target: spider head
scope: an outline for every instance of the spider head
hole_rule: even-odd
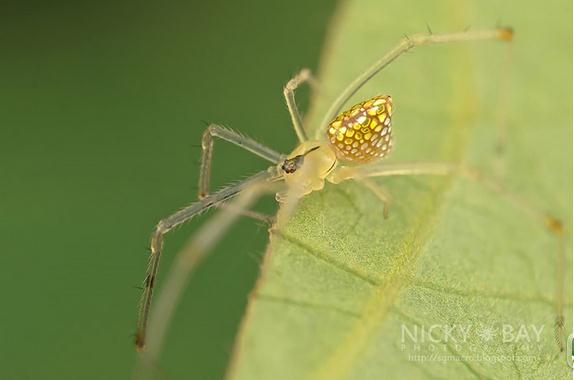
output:
[[[278,165],[278,170],[283,174],[283,178],[286,184],[297,192],[301,196],[305,195],[313,191],[322,189],[324,185],[324,181],[329,174],[335,167],[337,163],[337,159],[335,153],[327,143],[319,141],[305,141],[298,146],[283,162]]]

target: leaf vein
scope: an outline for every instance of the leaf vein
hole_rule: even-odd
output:
[[[308,246],[299,240],[280,231],[276,230],[275,229],[274,234],[291,243],[297,246],[314,257],[352,275],[369,284],[375,286],[379,285],[379,279],[374,278],[356,268],[352,268],[336,260],[330,255]]]
[[[455,289],[457,288],[443,286],[426,281],[417,280],[413,280],[411,285],[442,293],[464,297],[473,297],[494,298],[513,301],[526,302],[538,302],[546,304],[550,306],[554,306],[554,301],[540,295],[523,295],[510,293],[494,292],[478,290],[469,290]]]
[[[359,313],[332,305],[324,304],[319,304],[311,302],[276,295],[260,293],[256,295],[256,298],[260,300],[280,303],[292,306],[300,307],[308,309],[326,310],[333,311],[338,313],[356,318],[362,317]]]

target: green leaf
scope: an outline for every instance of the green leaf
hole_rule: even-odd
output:
[[[571,374],[562,348],[571,329],[571,238],[571,63],[570,4],[529,1],[453,1],[437,2],[358,0],[343,3],[332,24],[319,74],[320,90],[316,93],[308,125],[316,129],[324,111],[346,84],[405,35],[425,31],[427,22],[434,32],[493,27],[500,19],[516,30],[510,62],[506,43],[480,42],[417,48],[388,67],[355,96],[357,101],[379,94],[392,94],[395,103],[394,124],[395,147],[390,162],[439,161],[456,162],[480,169],[489,178],[500,178],[506,191],[459,175],[446,178],[410,177],[377,179],[393,196],[389,218],[384,221],[382,204],[363,185],[353,182],[332,185],[303,199],[285,229],[272,232],[259,283],[252,296],[237,342],[228,376],[232,379],[322,379],[565,378]],[[562,236],[543,224],[549,220],[535,209],[566,222]],[[508,122],[506,131],[500,131],[501,109]],[[556,317],[564,313],[565,327],[555,327]],[[496,149],[501,133],[506,143],[501,153]]]

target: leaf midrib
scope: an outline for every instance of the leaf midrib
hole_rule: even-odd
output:
[[[361,317],[356,319],[355,325],[334,351],[320,363],[316,370],[311,372],[310,379],[325,379],[329,380],[347,377],[356,358],[374,335],[372,332],[380,327],[386,320],[403,288],[411,282],[416,264],[432,235],[434,223],[438,218],[445,204],[444,200],[455,183],[454,176],[447,176],[441,184],[432,190],[438,196],[432,208],[419,218],[419,222],[416,228],[412,230],[399,253],[393,256],[393,267],[400,269],[382,280],[348,267],[325,255],[317,256],[313,250],[306,249],[317,257],[367,282],[375,287],[364,308]],[[455,85],[462,88],[452,91],[451,108],[457,111],[454,115],[449,133],[445,135],[441,151],[451,158],[453,162],[460,162],[469,143],[470,127],[468,127],[474,119],[477,102],[472,98],[471,81],[473,71],[471,62],[465,62],[465,75],[461,76],[464,80],[455,81]],[[279,235],[295,244],[288,235],[271,230],[269,243],[266,253],[266,258],[270,256],[275,241],[274,236]],[[264,264],[258,284],[250,298],[249,304],[252,305],[257,297],[257,290],[266,276]],[[480,373],[468,363],[463,363],[474,376],[481,377]],[[327,46],[321,62],[327,62],[326,58],[331,54]],[[251,307],[249,307],[243,323],[247,325]],[[239,361],[240,353],[236,351],[233,362]],[[463,110],[458,107],[461,102],[464,106]],[[464,51],[464,46],[459,46],[460,51]],[[318,102],[314,101],[311,106],[316,106]],[[345,12],[340,11],[338,18]],[[300,246],[304,243],[296,242]]]
[[[357,320],[354,327],[329,357],[323,360],[319,367],[312,373],[309,379],[328,380],[346,378],[352,368],[355,359],[375,334],[371,333],[384,323],[402,289],[409,283],[412,276],[411,272],[432,235],[434,222],[438,219],[448,193],[452,189],[455,179],[451,174],[445,180],[440,190],[433,190],[438,197],[433,208],[420,218],[419,224],[413,231],[408,239],[411,243],[398,254],[393,256],[394,267],[400,269],[390,276],[386,277],[375,289],[367,302],[363,312],[364,317]],[[459,163],[469,142],[470,128],[464,125],[470,125],[476,110],[474,106],[477,102],[472,100],[471,81],[473,71],[471,62],[465,62],[466,74],[461,77],[465,79],[454,83],[459,87],[458,91],[454,91],[450,102],[454,110],[460,101],[455,99],[463,98],[464,109],[455,115],[449,135],[454,141],[449,141],[445,138],[443,148],[455,146],[456,150],[449,152],[454,161]],[[465,364],[471,372],[478,376],[478,371],[470,366],[470,362]]]

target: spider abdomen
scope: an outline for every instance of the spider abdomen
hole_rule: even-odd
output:
[[[355,105],[348,110],[340,114],[328,125],[327,136],[339,159],[347,161],[364,162],[377,158],[384,157],[390,152],[392,145],[391,125],[392,105],[392,98],[387,95],[380,95]]]

